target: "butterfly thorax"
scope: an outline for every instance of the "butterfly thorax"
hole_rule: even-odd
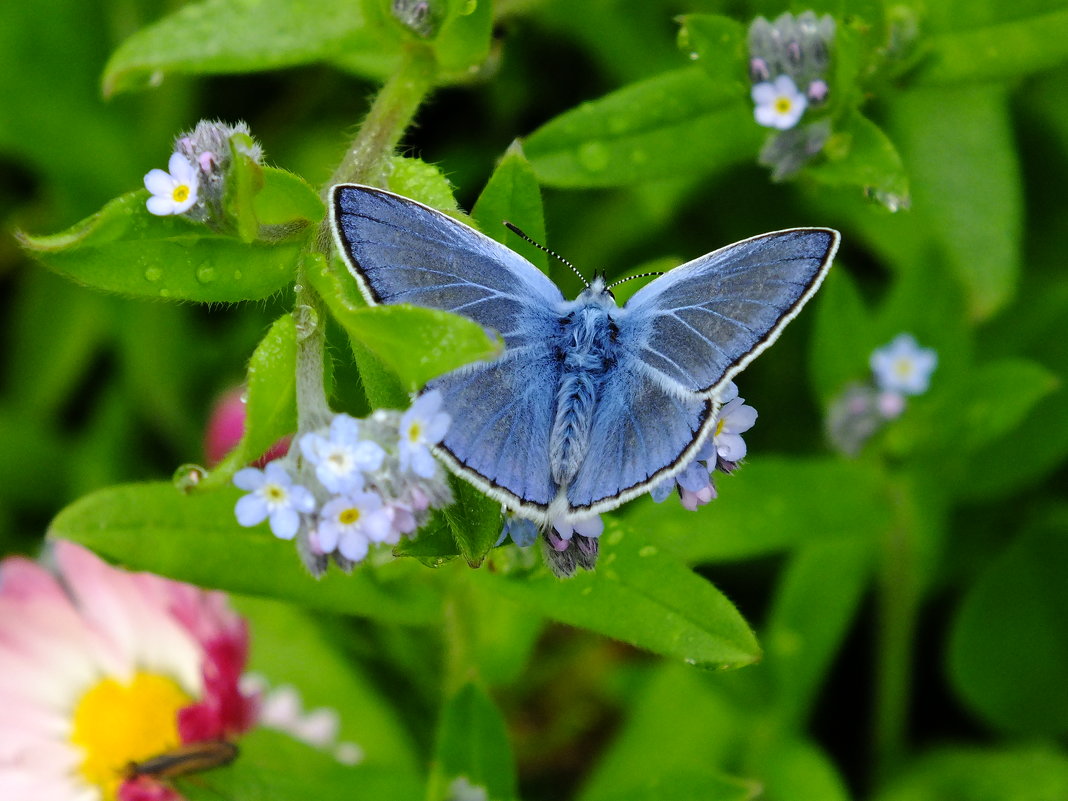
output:
[[[598,278],[594,283],[574,301],[564,304],[559,319],[559,335],[555,347],[555,355],[561,369],[556,396],[556,409],[549,445],[552,476],[558,486],[567,486],[575,475],[586,454],[596,406],[606,374],[615,362],[617,328],[611,316],[617,305]]]

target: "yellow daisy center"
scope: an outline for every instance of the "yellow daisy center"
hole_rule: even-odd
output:
[[[172,678],[153,673],[138,672],[129,683],[122,683],[112,678],[105,678],[88,690],[78,703],[73,716],[72,743],[86,754],[79,771],[86,781],[100,788],[106,801],[113,801],[130,762],[143,760],[174,748],[180,744],[177,726],[177,712],[192,700]]]
[[[172,197],[174,201],[179,203],[184,202],[190,197],[190,189],[188,185],[180,184],[174,188],[172,193]]]
[[[338,516],[339,522],[344,525],[351,525],[357,522],[361,515],[359,508],[345,508]]]
[[[786,114],[792,109],[792,102],[790,98],[785,96],[776,97],[774,104],[775,111],[781,114]]]

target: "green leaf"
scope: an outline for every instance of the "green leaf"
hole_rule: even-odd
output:
[[[950,388],[937,394],[927,403],[919,403],[890,431],[895,443],[912,443],[924,451],[966,454],[974,453],[1018,426],[1038,401],[1058,387],[1058,377],[1039,364],[1021,359],[1004,359],[975,367]]]
[[[785,724],[800,729],[810,708],[823,684],[828,669],[863,599],[872,567],[875,542],[861,540],[849,542],[823,542],[801,547],[793,554],[779,582],[764,640],[768,655],[767,666],[774,674],[777,693],[776,711]]]
[[[434,765],[427,797],[431,801],[447,801],[459,795],[450,791],[452,783],[463,776],[470,785],[484,788],[488,797],[497,801],[505,801],[516,798],[516,777],[514,760],[509,745],[508,732],[503,718],[490,698],[474,684],[467,683],[446,702],[439,723]]]
[[[296,388],[297,325],[292,315],[285,315],[277,320],[257,347],[249,363],[246,385],[246,415],[242,437],[238,444],[213,471],[200,482],[200,488],[206,489],[228,484],[235,472],[262,455],[280,439],[295,432],[297,427]]]
[[[501,593],[560,622],[583,627],[669,657],[710,668],[735,668],[758,661],[761,652],[753,633],[736,609],[715,587],[672,558],[665,549],[649,543],[638,528],[626,527],[610,519],[600,540],[600,554],[597,569],[562,581],[543,571],[536,575],[517,577],[487,575],[484,580],[494,582]]]
[[[1064,754],[1049,748],[1039,746],[999,750],[978,748],[942,750],[928,755],[895,780],[887,790],[876,796],[877,801],[1006,801],[1049,801],[1068,797],[1068,759]]]
[[[493,6],[491,0],[449,0],[449,13],[433,45],[438,65],[445,74],[463,80],[469,79],[471,69],[481,65],[489,55],[493,22]]]
[[[544,272],[548,272],[546,253],[522,239],[502,224],[507,221],[517,226],[536,242],[543,243],[547,240],[540,189],[533,171],[518,142],[513,142],[499,162],[472,210],[472,216],[480,229],[490,237],[522,255]]]
[[[627,718],[594,766],[577,801],[609,801],[626,798],[703,799],[708,797],[703,792],[724,791],[723,797],[731,799],[749,797],[729,794],[738,790],[731,780],[707,774],[732,759],[738,742],[744,738],[750,711],[740,714],[703,673],[678,663],[661,663],[631,692],[626,709]],[[665,792],[673,787],[679,791],[677,795],[654,794],[661,787]],[[688,785],[699,787],[699,792],[681,792]],[[680,785],[674,785],[675,776],[681,779]]]
[[[690,563],[711,562],[747,558],[823,541],[866,540],[876,537],[892,514],[891,502],[885,497],[882,477],[869,464],[827,458],[795,459],[762,455],[729,477],[717,477],[718,500],[694,512],[685,510],[673,496],[660,505],[647,498],[630,504],[625,522],[636,531],[656,531],[658,541]]]
[[[263,186],[251,201],[255,216],[260,225],[280,225],[293,226],[296,222],[318,223],[324,216],[324,206],[316,191],[301,177],[281,169],[264,166],[260,168],[263,178]]]
[[[49,526],[49,537],[73,540],[130,569],[148,571],[195,584],[250,595],[269,597],[317,608],[408,624],[423,624],[438,620],[441,605],[436,594],[412,572],[423,569],[409,561],[392,562],[377,570],[365,563],[350,576],[334,570],[318,581],[303,568],[292,544],[275,539],[264,524],[250,529],[237,525],[233,508],[241,493],[231,488],[185,495],[168,482],[112,486],[85,496],[62,510]]]
[[[357,306],[351,287],[341,284],[345,279],[336,271],[328,271],[325,260],[320,257],[308,263],[306,274],[351,340],[374,355],[376,359],[399,379],[405,391],[411,392],[420,388],[430,379],[473,361],[494,359],[501,351],[500,341],[494,342],[480,325],[464,317],[437,310],[407,305]],[[354,286],[355,278],[345,282]]]
[[[398,41],[391,43],[365,24],[365,3],[351,0],[262,0],[252,5],[240,0],[206,0],[189,4],[135,33],[117,48],[103,71],[103,94],[148,88],[166,73],[203,74],[236,73],[261,71],[331,59],[342,55],[391,56]]]
[[[850,795],[843,779],[829,758],[816,746],[808,742],[788,740],[777,744],[762,759],[763,766],[762,779],[768,801],[849,801]]]
[[[306,712],[321,706],[333,708],[339,711],[338,740],[357,743],[363,755],[360,765],[400,768],[414,773],[421,762],[411,737],[387,693],[382,692],[345,649],[344,642],[337,635],[346,633],[343,628],[324,622],[321,615],[313,615],[289,605],[262,599],[235,597],[233,601],[239,612],[248,619],[251,627],[249,669],[267,678],[272,688],[290,684],[299,691]]]
[[[927,58],[917,71],[916,79],[918,83],[945,84],[960,82],[986,82],[1013,78],[1056,67],[1068,61],[1068,10],[1062,9],[1028,14],[1019,18],[939,34],[923,42]]]
[[[917,215],[966,290],[972,318],[986,319],[1010,301],[1016,289],[1021,263],[1021,236],[1023,208],[1020,174],[1005,92],[997,87],[987,86],[919,89],[898,95],[891,106],[891,130],[910,174],[913,193],[913,213]]]
[[[443,514],[452,532],[452,536],[461,554],[471,567],[478,567],[499,538],[502,526],[500,502],[488,497],[465,481],[454,478],[451,483],[455,502],[443,510]]]
[[[1064,614],[1068,607],[1068,585],[1064,583],[1063,568],[1068,558],[1068,516],[1062,515],[1060,520],[1035,528],[1019,536],[987,569],[965,595],[950,636],[948,665],[953,685],[969,706],[988,722],[1009,732],[1055,736],[1068,733],[1068,688],[1063,677],[1068,674],[1068,637],[1064,625]]]
[[[455,216],[461,216],[453,193],[453,187],[445,175],[437,166],[429,164],[419,159],[397,156],[391,159],[389,175],[387,181],[389,190]]]
[[[249,154],[254,141],[247,133],[235,132],[227,142],[230,159],[230,167],[227,173],[224,187],[223,206],[227,220],[233,223],[238,237],[247,244],[255,241],[259,232],[259,224],[254,212],[253,199],[263,185],[262,167]]]
[[[714,171],[755,157],[763,135],[753,121],[746,96],[712,79],[698,65],[668,72],[623,88],[597,100],[588,102],[551,120],[525,139],[524,148],[539,180],[546,185],[571,188],[615,186]]]
[[[832,186],[858,186],[894,212],[910,204],[909,183],[901,158],[894,145],[881,129],[858,112],[853,112],[837,126],[823,148],[824,160],[807,168],[806,173],[819,182]]]
[[[146,191],[140,189],[110,201],[103,209],[64,232],[37,238],[22,234],[19,239],[35,258],[52,270],[80,284],[133,297],[206,302],[230,302],[265,298],[284,288],[292,281],[302,242],[295,241],[272,245],[255,242],[248,245],[232,237],[214,234],[205,227],[180,216],[156,217],[145,209]]]
[[[714,80],[732,88],[733,93],[744,94],[749,86],[746,66],[748,57],[747,30],[743,24],[729,17],[712,14],[688,14],[676,18],[679,23],[678,45],[681,50],[697,61],[699,66]]]
[[[687,773],[675,773],[645,779],[640,786],[609,796],[595,797],[597,801],[676,801],[680,799],[700,799],[704,801],[753,801],[764,797],[760,783],[725,776],[705,770],[697,770]],[[653,748],[659,747],[651,744]]]
[[[176,784],[183,798],[189,801],[290,801],[303,798],[314,798],[318,801],[379,801],[384,798],[399,801],[422,801],[422,783],[417,775],[410,771],[341,764],[329,753],[316,749],[279,732],[260,727],[239,740],[239,755],[230,765],[202,774],[178,780]]]

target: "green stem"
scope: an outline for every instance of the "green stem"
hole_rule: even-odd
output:
[[[916,530],[909,492],[895,483],[891,488],[894,505],[898,512],[884,536],[881,572],[877,597],[878,615],[876,678],[873,742],[876,787],[880,786],[895,773],[904,758],[913,655],[913,641],[919,601]]]
[[[365,120],[342,160],[322,190],[324,201],[331,187],[337,183],[354,182],[383,186],[388,176],[389,163],[402,136],[411,123],[417,110],[433,86],[435,71],[434,55],[425,46],[414,44],[407,48],[397,71],[384,85],[376,97]],[[298,433],[322,428],[329,420],[324,381],[325,331],[325,307],[315,291],[309,286],[303,264],[298,270],[295,288],[295,303],[298,316],[303,316],[308,324],[298,344],[296,378]],[[320,226],[315,248],[331,260],[332,242],[328,218]]]
[[[323,189],[324,194],[336,183],[355,182],[382,186],[388,176],[388,164],[404,132],[410,124],[418,108],[432,88],[435,75],[435,65],[432,52],[423,45],[413,44],[406,49],[399,69],[384,85],[377,96],[364,122],[341,162]]]

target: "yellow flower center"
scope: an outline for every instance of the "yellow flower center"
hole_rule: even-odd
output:
[[[284,501],[286,497],[286,490],[282,487],[276,484],[267,484],[264,489],[264,494],[269,501],[276,502]]]
[[[100,788],[106,801],[114,801],[129,762],[143,760],[174,748],[180,744],[177,726],[177,712],[192,700],[173,679],[154,673],[138,672],[127,685],[106,677],[83,694],[74,712],[71,742],[86,754],[79,770],[86,781]]]
[[[786,114],[792,109],[792,102],[790,98],[783,96],[781,96],[776,98],[774,105],[775,110],[780,114]]]
[[[902,358],[897,360],[894,366],[894,372],[897,377],[904,379],[910,377],[913,372],[913,364],[910,359]]]
[[[174,201],[179,203],[184,202],[190,197],[190,189],[188,185],[180,184],[175,187],[172,193],[172,197]]]
[[[725,423],[725,419],[720,418],[717,422],[713,436],[713,438],[718,437],[722,433]]]
[[[408,438],[410,442],[415,443],[419,441],[421,434],[421,426],[419,422],[413,422],[409,428],[408,433]]]
[[[361,515],[359,508],[345,508],[338,516],[338,521],[344,525],[351,525],[357,522]]]

